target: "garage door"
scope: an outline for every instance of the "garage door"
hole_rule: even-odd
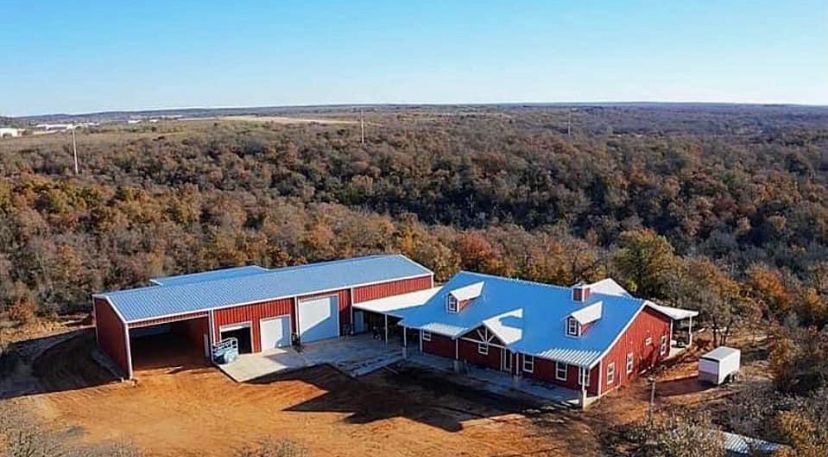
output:
[[[260,321],[261,339],[262,350],[272,349],[273,348],[289,346],[291,342],[290,339],[290,318],[288,315],[269,319],[264,319]]]
[[[301,341],[305,343],[339,336],[338,302],[336,296],[325,297],[307,300],[299,302],[298,307],[298,322]]]

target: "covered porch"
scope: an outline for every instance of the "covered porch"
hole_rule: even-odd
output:
[[[397,341],[402,344],[404,337],[404,330],[396,325],[402,318],[401,311],[423,305],[440,290],[440,286],[432,288],[394,296],[352,304],[354,309],[355,333],[370,333],[374,339],[380,340],[386,343]]]
[[[698,316],[699,312],[690,310],[660,305],[652,305],[655,309],[671,318],[670,339],[670,345],[667,359],[670,359],[682,353],[693,344],[693,319]]]

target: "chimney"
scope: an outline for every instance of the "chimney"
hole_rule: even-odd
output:
[[[573,301],[581,303],[585,303],[589,300],[590,294],[590,286],[579,283],[573,287],[572,292],[572,297]]]

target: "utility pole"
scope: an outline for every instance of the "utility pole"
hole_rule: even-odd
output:
[[[73,148],[74,160],[74,164],[75,174],[78,175],[79,173],[79,165],[77,152],[76,141],[75,130],[76,126],[73,125],[72,130],[72,140]]]
[[[364,110],[360,109],[360,115],[361,135],[361,144],[364,145],[365,143],[365,133],[364,116],[363,111]]]
[[[648,414],[649,418],[649,422],[652,423],[653,419],[654,411],[654,407],[656,388],[656,379],[655,375],[651,375],[648,379],[651,384],[651,388],[649,408],[649,412]]]
[[[572,108],[569,108],[568,113],[568,118],[567,131],[568,137],[571,137],[571,132],[572,112]]]

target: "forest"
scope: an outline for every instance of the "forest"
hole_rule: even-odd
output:
[[[433,269],[440,281],[463,269],[566,285],[612,276],[640,297],[700,310],[717,343],[725,343],[736,328],[767,327],[771,335],[770,365],[775,381],[773,392],[751,398],[784,406],[766,410],[777,416],[732,427],[793,445],[797,455],[826,455],[828,427],[825,410],[828,363],[828,108],[672,104],[583,106],[376,107],[367,111],[365,143],[361,143],[358,123],[333,125],[230,121],[218,118],[128,125],[104,124],[77,132],[81,174],[74,175],[71,136],[61,134],[0,141],[0,307],[13,320],[89,310],[91,293],[146,284],[149,277],[252,263],[272,267],[381,252],[400,252]],[[343,108],[313,115],[355,119],[353,110]],[[763,409],[745,400],[744,408]]]

